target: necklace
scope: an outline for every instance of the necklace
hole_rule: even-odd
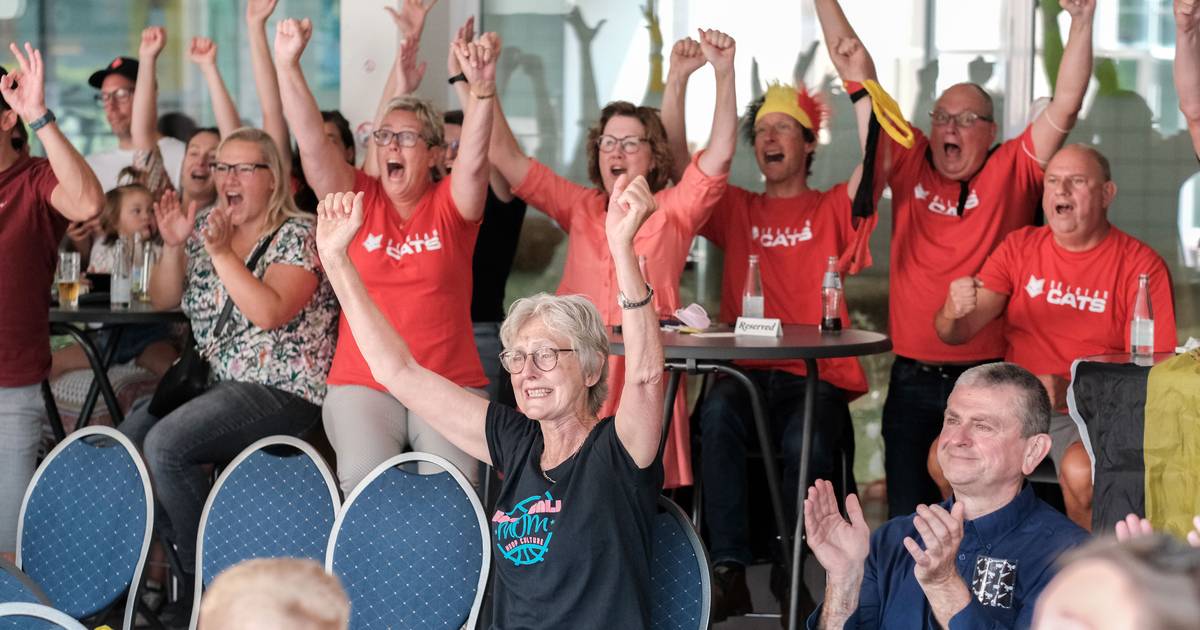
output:
[[[565,458],[555,467],[560,466],[569,461],[577,455],[586,439],[579,443],[572,453]],[[550,484],[556,484],[557,480],[554,479],[547,473],[545,467],[540,470],[542,475]],[[539,466],[540,468],[540,461]]]

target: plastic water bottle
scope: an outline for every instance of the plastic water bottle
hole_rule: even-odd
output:
[[[741,314],[743,317],[760,318],[764,317],[764,303],[763,290],[758,255],[751,254],[749,258],[748,267],[743,290],[742,305],[742,310]]]
[[[827,263],[827,268],[823,277],[821,294],[822,304],[822,318],[820,328],[823,333],[839,333],[842,329],[842,323],[840,315],[840,310],[843,297],[843,291],[840,276],[837,270],[837,257],[829,256]]]
[[[110,289],[110,302],[113,307],[125,308],[130,305],[132,294],[132,278],[131,278],[133,251],[131,240],[128,236],[117,237],[114,243],[114,262],[111,274]]]
[[[1130,326],[1131,350],[1134,359],[1152,359],[1154,351],[1154,325],[1153,314],[1148,285],[1148,273],[1139,275],[1139,285]]]

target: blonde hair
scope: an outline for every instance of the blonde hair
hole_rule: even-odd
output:
[[[119,231],[121,209],[124,201],[129,195],[140,193],[145,195],[153,203],[152,193],[146,187],[139,183],[122,184],[108,191],[105,195],[105,202],[99,218],[99,227],[104,236],[104,243],[111,244],[120,236]]]
[[[222,139],[216,150],[218,156],[227,143],[236,141],[257,144],[274,180],[274,187],[268,200],[267,217],[263,232],[265,234],[272,232],[280,226],[289,218],[297,218],[302,220],[311,221],[313,217],[302,212],[297,208],[292,197],[288,171],[273,139],[265,132],[257,128],[243,127],[234,131]]]
[[[417,118],[421,126],[421,136],[430,147],[440,147],[444,142],[444,126],[442,113],[429,102],[412,96],[404,96],[391,99],[386,105],[381,120],[395,111],[405,111],[413,113]]]
[[[312,560],[291,558],[265,558],[245,561],[221,573],[206,590],[201,601],[197,630],[346,630],[349,624],[350,603],[337,577],[325,572],[320,564]]]
[[[598,374],[598,381],[588,388],[588,410],[592,415],[597,414],[606,398],[608,390],[608,358],[609,350],[608,337],[599,312],[591,301],[581,295],[554,296],[544,292],[533,296],[516,300],[510,307],[500,331],[502,345],[506,348],[511,347],[519,331],[530,320],[537,317],[551,330],[567,337],[579,361],[585,378]]]

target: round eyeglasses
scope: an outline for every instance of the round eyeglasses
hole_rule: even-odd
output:
[[[597,140],[597,145],[600,151],[604,153],[609,153],[616,150],[619,145],[623,153],[630,154],[637,153],[640,149],[642,143],[647,141],[645,138],[630,136],[619,138],[606,134],[601,136]]]
[[[557,366],[559,353],[566,352],[573,352],[573,349],[564,349],[549,347],[542,347],[528,353],[517,350],[507,350],[499,354],[499,358],[504,369],[511,374],[519,374],[524,370],[527,356],[531,356],[536,367],[543,372],[551,371]]]

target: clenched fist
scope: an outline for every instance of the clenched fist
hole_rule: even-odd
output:
[[[948,319],[955,320],[963,318],[975,310],[978,302],[978,289],[983,287],[983,282],[975,277],[962,277],[952,281],[943,311],[943,315]]]

